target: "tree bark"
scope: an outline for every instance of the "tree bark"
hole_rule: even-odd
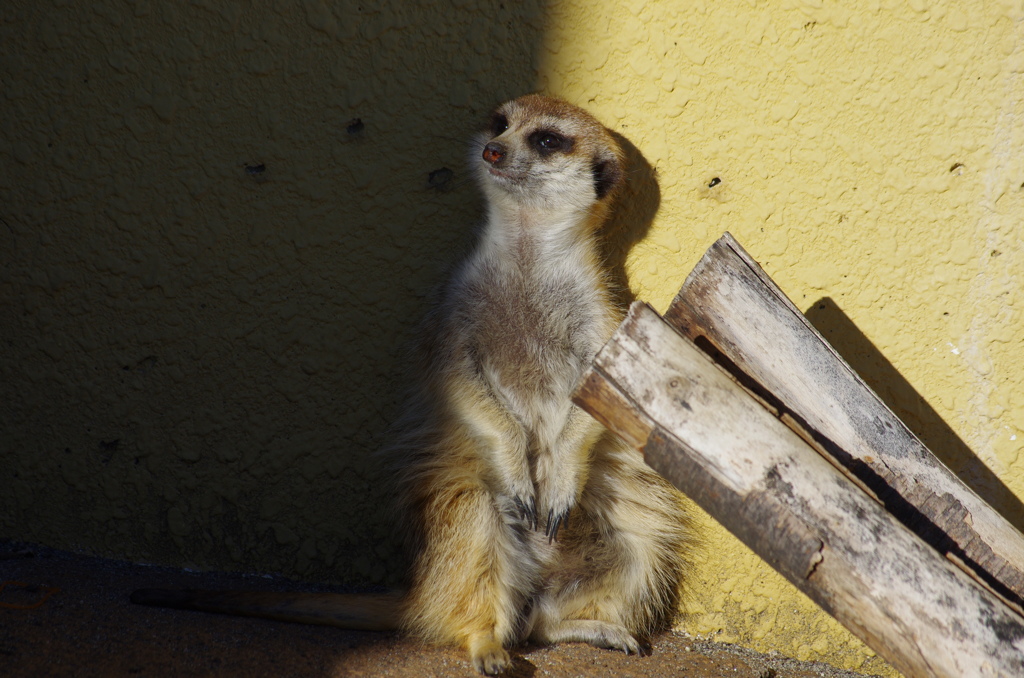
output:
[[[576,402],[643,452],[648,463],[681,489],[783,575],[907,676],[1024,676],[1024,620],[900,524],[749,394],[728,374],[644,304],[635,303],[624,323],[596,358],[577,393]]]
[[[808,434],[818,449],[830,456],[879,499],[894,516],[924,540],[962,566],[1020,612],[1024,602],[1024,536],[942,464],[886,406],[835,351],[728,232],[711,247],[688,277],[664,318],[719,361],[740,371],[742,382]]]

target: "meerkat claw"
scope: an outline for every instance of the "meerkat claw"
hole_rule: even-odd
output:
[[[553,510],[549,510],[546,530],[544,535],[548,537],[550,543],[557,540],[557,535],[560,528],[568,526],[568,519],[570,511],[568,509],[555,515]]]
[[[519,517],[525,521],[527,525],[536,531],[538,523],[536,512],[536,504],[535,499],[530,498],[526,504],[521,497],[517,496],[512,499],[519,512]]]

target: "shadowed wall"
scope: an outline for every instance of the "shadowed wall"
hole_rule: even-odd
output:
[[[239,568],[353,582],[381,581],[392,553],[383,531],[371,455],[395,411],[402,349],[421,313],[424,296],[467,242],[480,211],[475,188],[464,170],[470,137],[497,102],[534,88],[540,3],[466,2],[444,6],[401,2],[283,3],[13,2],[0,8],[0,421],[0,534],[108,555],[204,567]]]
[[[1024,415],[1024,7],[1022,0],[912,1],[753,0],[461,2],[152,2],[8,2],[0,4],[0,491],[0,536],[138,560],[252,571],[360,585],[385,581],[395,562],[379,508],[385,504],[371,459],[398,405],[402,348],[421,314],[424,296],[468,243],[481,206],[463,166],[470,136],[495,102],[529,91],[542,90],[586,107],[634,145],[634,203],[619,210],[610,258],[636,295],[664,309],[704,250],[728,229],[937,454],[1017,525],[1022,523]],[[692,579],[684,629],[723,640],[890,675],[892,670],[709,519],[708,546]]]

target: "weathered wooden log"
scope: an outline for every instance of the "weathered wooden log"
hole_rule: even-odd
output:
[[[836,352],[728,232],[711,247],[686,280],[664,319],[718,359],[742,371],[746,385],[810,434],[821,450],[830,455],[876,496],[897,519],[954,562],[961,565],[1020,612],[1024,602],[1024,536],[942,464],[888,408]]]
[[[898,522],[743,389],[735,380],[643,303],[635,303],[627,319],[598,355],[576,394],[576,402],[643,452],[648,463],[681,489],[783,575],[907,676],[1024,676],[1024,620]]]

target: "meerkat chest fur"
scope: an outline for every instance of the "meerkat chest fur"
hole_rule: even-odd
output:
[[[461,307],[452,319],[464,346],[463,358],[481,375],[501,403],[534,435],[550,428],[548,437],[557,436],[572,408],[570,395],[585,368],[620,320],[619,312],[610,301],[596,238],[607,215],[609,199],[621,180],[621,150],[608,131],[591,117],[563,102],[539,97],[523,97],[495,112],[488,132],[481,138],[482,152],[475,160],[477,173],[487,202],[488,214],[479,245],[455,277],[451,300]]]
[[[603,279],[590,260],[583,243],[567,247],[523,229],[500,243],[490,243],[481,249],[465,276],[466,345],[471,359],[498,396],[525,423],[540,424],[536,420],[570,408],[569,396],[580,376],[615,326],[615,318],[605,292]],[[508,229],[511,225],[500,222],[490,225],[497,229]]]

